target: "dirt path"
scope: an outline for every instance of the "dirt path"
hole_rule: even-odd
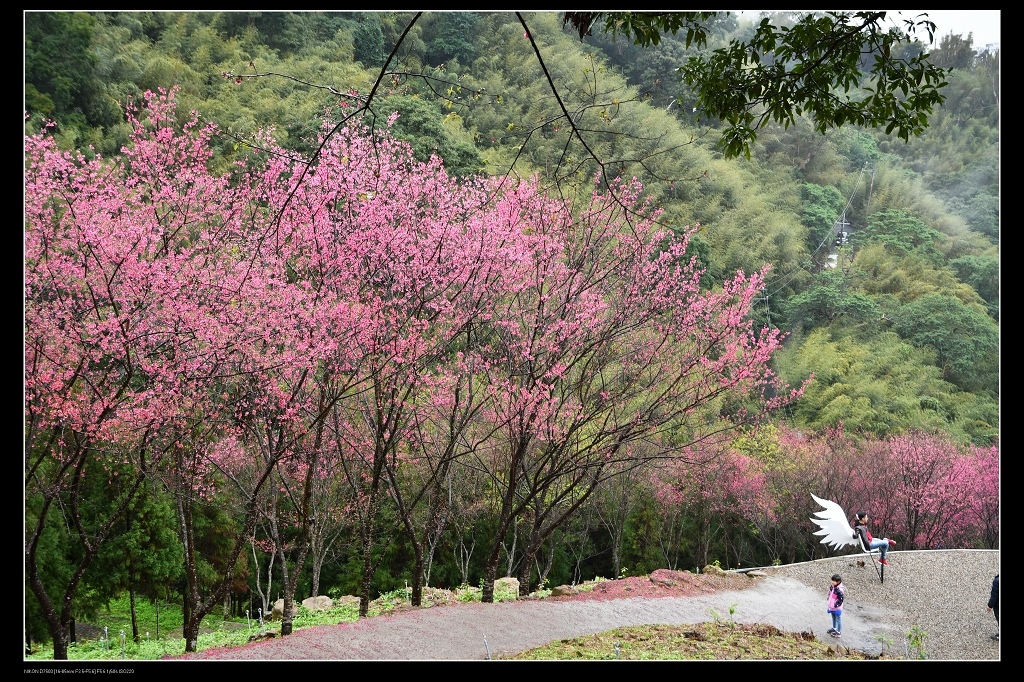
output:
[[[683,624],[733,618],[738,622],[771,624],[783,630],[801,632],[808,622],[824,621],[821,595],[796,580],[780,577],[760,578],[753,588],[689,597],[634,598],[584,601],[522,601],[494,604],[473,604],[406,611],[390,616],[371,618],[353,623],[300,630],[288,636],[239,648],[204,651],[184,658],[204,660],[482,660],[528,649],[556,640],[598,633],[618,627],[650,623]],[[863,619],[845,634],[851,647],[870,644],[868,622]]]
[[[288,636],[230,649],[212,649],[173,660],[325,661],[329,660],[483,660],[526,650],[557,640],[594,634],[620,627],[645,624],[690,624],[718,619],[767,624],[789,632],[812,632],[823,641],[835,642],[824,633],[831,623],[824,606],[828,575],[841,570],[849,587],[848,605],[844,620],[842,645],[874,654],[903,641],[906,630],[914,625],[929,633],[929,659],[1000,660],[999,644],[988,639],[996,624],[984,607],[992,575],[999,570],[999,552],[958,550],[921,552],[891,552],[886,582],[880,585],[872,567],[859,566],[855,557],[840,557],[767,569],[767,577],[747,578],[733,574],[719,583],[694,581],[680,587],[690,596],[613,598],[633,584],[645,595],[658,593],[647,577],[634,583],[615,581],[618,591],[611,595],[536,600],[414,609],[345,624],[304,629]],[[739,584],[751,587],[700,593],[708,589]]]

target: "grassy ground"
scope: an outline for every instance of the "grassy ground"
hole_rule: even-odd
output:
[[[185,653],[182,631],[183,620],[181,607],[164,603],[158,610],[155,604],[142,600],[136,600],[136,610],[139,627],[140,641],[133,641],[129,601],[125,596],[112,601],[106,609],[76,627],[77,642],[70,647],[68,657],[70,661],[103,660],[158,660],[166,656],[177,656]],[[248,618],[228,618],[212,614],[204,618],[197,644],[198,651],[214,648],[240,646],[265,636],[274,636],[280,632],[280,623],[267,620],[261,624],[257,613]],[[358,621],[358,598],[345,597],[328,610],[315,612],[301,607],[293,623],[293,631],[310,627]],[[480,601],[481,589],[465,586],[452,591],[430,588],[424,588],[422,607],[427,607]],[[412,607],[404,589],[381,595],[370,603],[368,616],[372,617]],[[53,659],[52,644],[35,646],[24,658],[33,661],[48,661]],[[517,595],[496,589],[495,601],[513,600]]]
[[[559,641],[508,657],[512,660],[834,660],[865,660],[874,657],[796,633],[783,632],[770,625],[707,622],[693,625],[650,625],[622,628],[586,637]]]

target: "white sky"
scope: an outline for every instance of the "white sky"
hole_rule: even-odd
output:
[[[1001,11],[997,10],[888,10],[887,21],[891,20],[895,22],[905,18],[914,18],[921,13],[927,13],[929,19],[936,24],[936,45],[943,36],[950,33],[955,33],[965,37],[969,33],[973,34],[973,44],[976,49],[994,43],[1000,43],[1000,19]],[[760,10],[747,10],[739,11],[733,10],[738,14],[754,19]],[[925,34],[921,34],[923,43],[927,38]]]
[[[943,36],[952,33],[958,34],[964,37],[969,33],[973,34],[973,44],[976,49],[994,43],[998,44],[1000,40],[1000,10],[895,10],[886,18],[912,18],[922,13],[927,13],[929,19],[937,25],[935,34],[936,42]]]

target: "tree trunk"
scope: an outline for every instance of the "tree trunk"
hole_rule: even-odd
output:
[[[255,580],[257,594],[260,599],[260,604],[259,609],[261,614],[269,614],[270,608],[270,603],[269,598],[272,588],[272,570],[274,562],[276,558],[276,552],[270,553],[268,561],[267,578],[267,588],[265,593],[260,580],[260,566],[256,552],[255,543],[251,544],[256,573]]]
[[[316,454],[320,451],[323,423],[320,421],[313,450],[313,455],[307,466],[307,470],[303,483],[303,492],[300,513],[300,534],[297,540],[298,554],[295,560],[294,570],[289,573],[286,559],[283,550],[283,544],[277,545],[281,548],[282,568],[284,579],[284,610],[281,631],[281,637],[293,632],[293,618],[292,613],[298,584],[306,558],[311,547],[313,515],[312,508],[313,489],[318,460]],[[275,541],[280,540],[275,507],[273,522]],[[311,596],[317,596],[315,591]]]
[[[423,544],[417,534],[412,518],[412,512],[405,507],[405,501],[398,491],[398,484],[392,468],[388,467],[387,472],[391,486],[392,498],[398,509],[403,528],[411,546],[413,553],[412,592],[408,597],[412,606],[420,606],[422,599],[422,591],[424,576],[424,561]]]
[[[35,559],[35,547],[41,530],[37,530],[30,542],[26,555],[26,574],[27,580],[40,606],[53,642],[53,660],[68,660],[69,645],[74,642],[74,618],[72,614],[73,597],[81,572],[81,564],[63,594],[60,611],[58,611],[45,589]]]
[[[378,505],[377,496],[379,477],[379,469],[373,480],[368,494],[369,498],[365,512],[366,516],[362,521],[362,550],[363,554],[359,612],[359,617],[367,617],[370,598],[370,594],[374,570],[373,553],[373,547],[375,539],[376,519]]]
[[[491,549],[485,562],[484,575],[484,583],[481,598],[482,603],[493,603],[494,597],[494,583],[497,578],[497,573],[501,550],[504,546],[504,539],[509,529],[517,518],[513,512],[513,503],[512,498],[515,481],[507,487],[492,540]],[[509,567],[511,570],[511,556],[514,552],[514,544],[513,551],[509,553],[510,557]]]
[[[200,625],[196,622],[190,620],[183,625],[183,637],[185,641],[185,652],[195,652],[197,649],[197,643]]]
[[[484,572],[484,579],[481,598],[482,603],[493,603],[494,599],[494,583],[496,579],[497,569],[500,557],[498,551],[500,545],[496,544],[491,554],[485,563]]]
[[[135,592],[132,586],[129,584],[129,594],[130,610],[132,630],[132,635],[133,641],[137,643],[141,641],[138,624],[138,621],[136,607]]]
[[[282,580],[286,587],[284,591],[284,597],[282,619],[280,634],[282,637],[289,634],[293,631],[293,618],[292,614],[293,606],[292,590],[287,589],[288,582],[288,578],[286,577]],[[282,570],[286,571],[285,565],[282,565]]]
[[[376,536],[376,524],[378,511],[380,507],[380,491],[386,458],[386,454],[376,453],[374,457],[373,467],[366,495],[367,499],[363,517],[360,522],[361,536],[363,547],[362,578],[360,596],[359,617],[367,617],[373,576],[375,569],[373,558],[373,549]]]
[[[269,509],[269,520],[271,535],[275,548],[275,552],[280,561],[283,592],[284,592],[283,601],[282,619],[280,633],[282,637],[292,633],[293,627],[293,598],[295,587],[292,583],[292,578],[288,565],[284,542],[281,536],[277,520],[277,494],[272,497]]]
[[[519,573],[519,596],[527,596],[531,591],[531,580],[536,558],[542,546],[544,539],[540,533],[540,519],[536,508],[533,509],[534,520],[525,543]]]
[[[494,603],[494,583],[497,577],[498,564],[506,536],[511,528],[515,537],[515,526],[518,520],[518,514],[529,500],[516,500],[515,495],[520,480],[518,463],[521,462],[529,444],[529,438],[520,438],[512,447],[509,458],[508,479],[505,483],[500,506],[489,552],[485,561],[483,589],[481,599],[482,603]],[[509,554],[509,575],[511,571],[511,561],[514,553],[514,548]]]
[[[367,617],[369,604],[373,570],[372,552],[373,550],[373,538],[372,529],[367,529],[363,539],[363,549],[362,578],[360,594],[359,617]]]
[[[69,638],[69,631],[66,629],[61,629],[53,639],[53,660],[68,660]]]
[[[320,589],[319,585],[322,560],[317,553],[313,558],[312,566],[311,591],[312,591],[311,596],[318,596],[320,593]]]
[[[182,611],[183,617],[182,636],[185,641],[185,652],[194,652],[196,649],[199,631],[200,627],[200,623],[195,621],[192,614],[191,604],[192,600],[188,598],[187,594],[183,593],[182,598]]]
[[[621,573],[621,541],[617,541],[613,537],[612,552],[613,575],[617,578]]]
[[[284,580],[284,611],[281,632],[281,636],[289,634],[293,631],[293,619],[292,613],[295,604],[297,587],[308,550],[308,543],[303,543],[296,558],[294,570],[287,572],[287,562],[282,559],[282,568],[286,574]]]
[[[422,599],[424,568],[424,561],[422,549],[419,543],[414,543],[414,563],[412,592],[410,600],[411,605],[420,607]]]
[[[530,592],[530,584],[536,555],[532,548],[532,542],[525,551],[523,555],[519,573],[519,596],[527,596]]]
[[[474,551],[476,543],[474,530],[470,529],[472,542],[467,548],[465,538],[460,536],[459,541],[453,549],[453,555],[457,562],[459,568],[461,579],[461,584],[468,584],[469,567],[471,558]]]
[[[547,580],[549,574],[553,566],[553,562],[555,553],[555,543],[552,541],[543,569],[538,563],[538,587],[540,588],[544,586]]]

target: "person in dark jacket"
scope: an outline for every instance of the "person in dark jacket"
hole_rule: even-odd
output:
[[[999,618],[999,576],[997,573],[992,582],[990,597],[987,605],[987,609],[993,612],[998,626]],[[1000,640],[998,631],[990,638],[996,641]]]
[[[851,522],[854,529],[855,534],[859,536],[864,546],[870,550],[875,549],[880,549],[879,564],[888,565],[887,556],[888,550],[896,545],[895,541],[887,538],[878,539],[874,539],[868,529],[869,517],[866,512],[859,511]]]

